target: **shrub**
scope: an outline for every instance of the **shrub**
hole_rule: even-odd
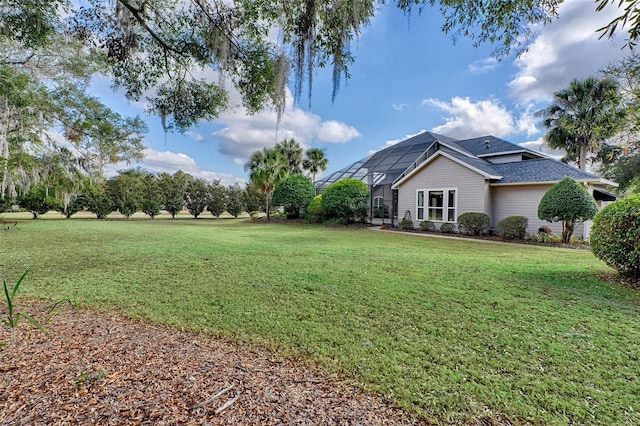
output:
[[[282,206],[288,218],[295,218],[299,217],[300,211],[308,205],[314,198],[315,190],[311,179],[299,173],[294,173],[278,183],[273,194],[272,203],[273,206]]]
[[[590,238],[592,251],[599,258],[618,271],[623,275],[636,279],[640,279],[640,194],[636,194],[617,201],[607,206],[595,216]]]
[[[422,231],[435,231],[435,225],[433,222],[429,221],[423,221],[419,223],[419,226]]]
[[[389,216],[389,209],[387,205],[385,204],[381,204],[380,207],[376,207],[373,211],[375,219],[376,218],[388,218]]]
[[[498,232],[504,240],[520,239],[524,239],[526,235],[526,229],[528,225],[528,219],[523,216],[510,216],[503,219],[498,223],[497,228]]]
[[[400,229],[405,230],[411,230],[414,228],[413,223],[410,219],[402,219],[399,224]]]
[[[445,223],[441,224],[439,229],[441,233],[445,233],[452,234],[456,233],[456,228],[454,224],[452,223]]]
[[[315,196],[308,206],[307,209],[308,214],[320,220],[324,217],[324,211],[322,205],[322,194]]]
[[[481,235],[488,232],[490,228],[491,221],[488,215],[484,213],[476,212],[468,212],[459,216],[457,221],[458,223],[459,230],[463,233],[471,235]]]
[[[571,178],[567,177],[551,187],[542,198],[538,207],[538,217],[549,222],[562,222],[562,242],[568,243],[573,233],[576,223],[591,219],[594,217],[598,210],[597,204],[594,199],[583,185]]]
[[[327,187],[322,196],[322,207],[326,216],[332,218],[341,218],[347,221],[351,221],[356,216],[361,216],[363,211],[367,211],[367,204],[369,197],[369,190],[366,184],[359,180],[351,178],[347,178],[334,183]]]

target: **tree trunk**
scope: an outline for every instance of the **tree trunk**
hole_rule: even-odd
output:
[[[579,168],[584,171],[586,168],[586,163],[587,147],[584,143],[580,145],[579,158]]]
[[[266,193],[266,208],[267,220],[270,220],[270,211],[271,197],[271,193],[272,192],[268,191]]]

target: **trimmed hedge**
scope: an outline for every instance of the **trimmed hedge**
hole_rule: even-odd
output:
[[[325,215],[329,218],[341,218],[348,222],[356,218],[366,218],[366,214],[368,209],[369,190],[366,184],[358,179],[348,178],[336,182],[327,187],[322,195],[322,205]]]
[[[419,226],[422,231],[435,231],[436,228],[434,223],[431,221],[423,221],[419,223]]]
[[[439,231],[442,233],[452,234],[456,233],[456,228],[454,224],[452,223],[442,223],[440,226]]]
[[[460,232],[471,235],[480,235],[484,234],[488,232],[490,228],[491,222],[490,218],[487,214],[478,212],[468,212],[459,216],[457,221]]]
[[[399,224],[400,229],[405,230],[410,230],[414,229],[413,224],[413,222],[409,219],[402,219]]]
[[[617,201],[607,206],[595,216],[590,238],[592,252],[599,258],[618,271],[623,275],[636,279],[640,279],[640,194],[636,194]]]
[[[501,220],[497,225],[497,230],[501,237],[505,240],[524,239],[526,235],[526,229],[528,225],[528,218],[521,216],[509,216]]]

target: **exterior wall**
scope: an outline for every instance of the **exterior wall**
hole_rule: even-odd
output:
[[[522,153],[517,153],[515,154],[511,154],[503,155],[492,157],[485,157],[486,160],[492,163],[498,164],[511,162],[522,161]]]
[[[552,185],[550,184],[543,184],[539,185],[491,186],[492,197],[493,213],[490,215],[492,219],[492,228],[494,229],[499,222],[506,217],[511,216],[524,216],[528,218],[527,233],[537,233],[540,226],[549,226],[554,234],[560,234],[562,230],[562,226],[559,222],[551,223],[538,219],[538,206],[543,196]],[[579,225],[573,234],[580,236],[583,232]]]
[[[398,220],[403,220],[406,210],[410,211],[414,227],[418,227],[420,221],[417,218],[417,190],[424,189],[457,188],[457,216],[467,212],[484,212],[489,214],[490,206],[488,202],[490,198],[490,188],[486,185],[484,176],[469,169],[447,158],[441,156],[434,160],[398,188]]]

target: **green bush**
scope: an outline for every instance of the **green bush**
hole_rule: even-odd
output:
[[[278,183],[273,194],[272,201],[272,206],[282,206],[288,218],[295,218],[299,217],[300,211],[308,205],[314,198],[315,194],[315,190],[311,179],[299,173],[294,173]]]
[[[498,223],[497,228],[498,232],[504,240],[524,239],[526,235],[526,229],[528,225],[528,219],[523,216],[510,216],[503,219]]]
[[[430,221],[423,221],[419,223],[419,226],[422,231],[435,231],[436,228],[434,223]]]
[[[584,186],[573,179],[567,177],[551,187],[542,198],[538,207],[538,217],[549,222],[562,222],[562,241],[566,243],[570,242],[576,223],[594,218],[598,210],[597,204],[594,199]]]
[[[380,207],[374,208],[373,212],[375,218],[388,218],[389,216],[389,209],[387,205],[385,204],[381,204]]]
[[[460,232],[471,235],[480,235],[484,234],[488,232],[490,228],[491,222],[490,218],[487,214],[478,212],[468,212],[459,216],[457,221]]]
[[[314,217],[318,220],[321,220],[324,216],[324,211],[322,205],[322,194],[315,196],[308,206],[307,209],[308,214]]]
[[[456,233],[456,228],[454,224],[452,223],[442,223],[439,228],[439,231],[442,233],[452,234]]]
[[[412,220],[408,219],[402,219],[399,224],[400,229],[406,230],[410,230],[414,229]]]
[[[322,196],[322,207],[326,216],[330,218],[342,218],[348,222],[357,217],[366,216],[367,206],[369,198],[369,190],[366,184],[359,180],[351,178],[347,178],[334,183],[327,187]]]
[[[640,279],[640,194],[636,194],[617,201],[607,206],[595,216],[590,238],[592,251],[599,258],[618,271],[623,275],[636,279]]]

